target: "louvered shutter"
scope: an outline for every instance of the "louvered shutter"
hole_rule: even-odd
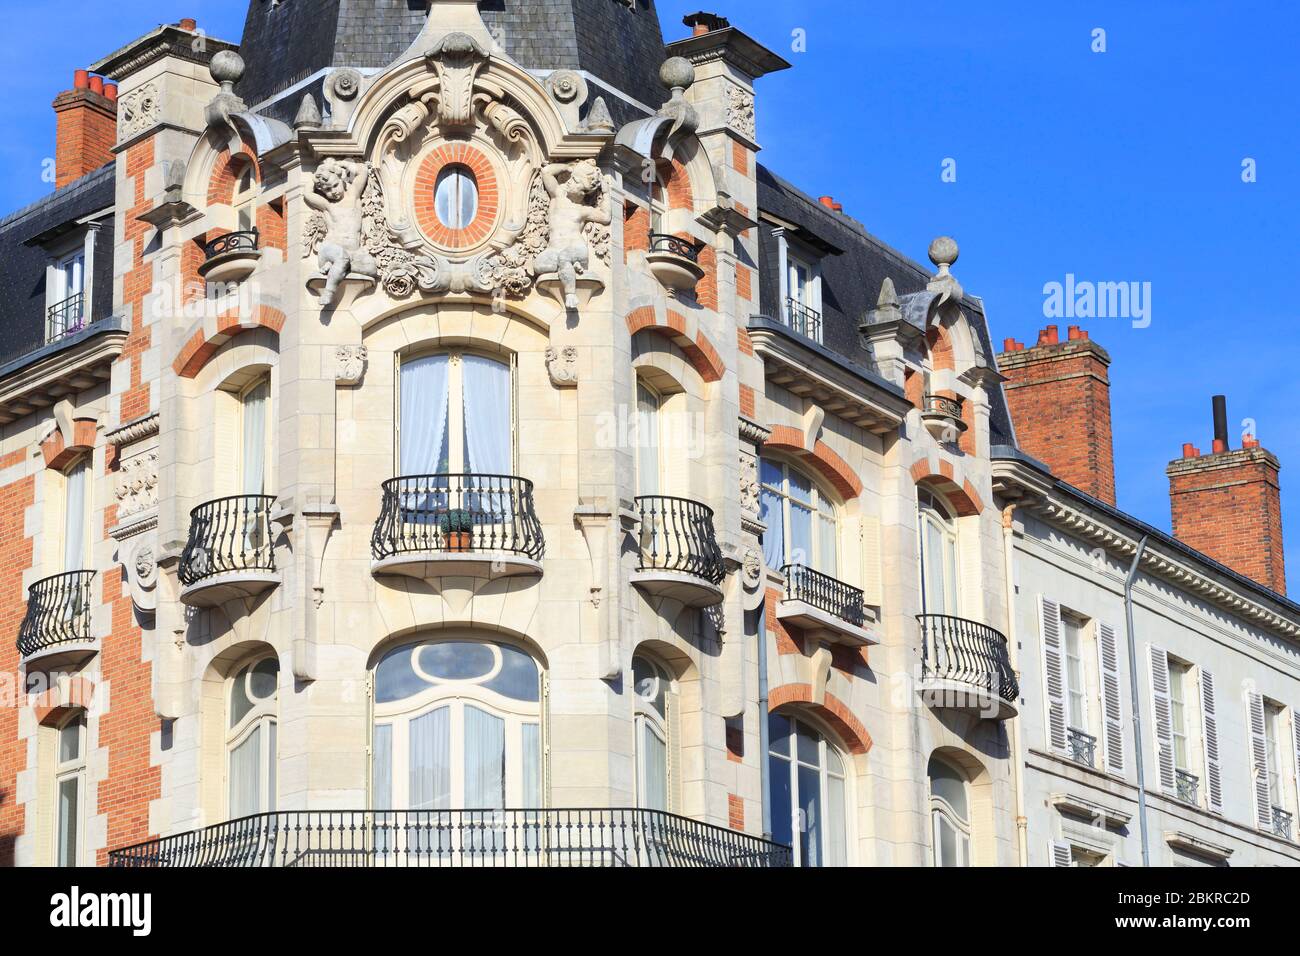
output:
[[[1052,867],[1072,867],[1073,863],[1071,845],[1067,842],[1051,841],[1050,848],[1052,863]]]
[[[1215,685],[1212,674],[1200,668],[1200,693],[1202,712],[1202,725],[1205,760],[1206,790],[1210,812],[1222,813],[1223,809],[1222,776],[1217,723],[1217,709]]]
[[[1109,773],[1123,774],[1125,768],[1124,749],[1124,736],[1117,634],[1111,625],[1098,621],[1096,626],[1103,723],[1104,766]]]
[[[1062,627],[1059,604],[1040,595],[1040,632],[1044,669],[1044,682],[1048,739],[1049,748],[1063,753],[1067,748],[1065,671]]]
[[[1154,645],[1148,645],[1154,718],[1154,735],[1155,751],[1161,786],[1166,793],[1174,793],[1176,788],[1172,720],[1172,707],[1168,656],[1165,650]]]
[[[1269,785],[1267,736],[1265,722],[1265,709],[1262,695],[1254,693],[1247,693],[1248,725],[1251,741],[1251,747],[1253,782],[1258,825],[1261,829],[1272,830],[1272,803]]]
[[[1291,710],[1291,724],[1293,733],[1294,753],[1294,766],[1296,775],[1297,791],[1297,807],[1300,808],[1300,714],[1294,706]]]

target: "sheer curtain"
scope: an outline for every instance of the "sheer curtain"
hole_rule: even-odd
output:
[[[464,805],[466,809],[503,809],[505,805],[504,785],[505,743],[504,736],[505,724],[502,719],[472,706],[465,707],[465,796]]]
[[[667,791],[667,750],[665,741],[658,735],[648,720],[640,718],[642,759],[641,804],[644,808],[664,811],[668,810]]]
[[[511,386],[509,365],[492,359],[468,354],[463,357],[464,436],[466,453],[465,470],[475,474],[508,475],[511,471]]]
[[[88,462],[84,459],[67,472],[66,479],[65,526],[65,547],[64,562],[66,571],[81,570],[85,563],[86,490],[88,470]]]
[[[230,751],[229,774],[229,818],[234,819],[260,812],[260,798],[261,738],[263,727],[259,725],[237,746]]]
[[[412,720],[409,725],[409,752],[408,804],[411,810],[447,809],[451,807],[450,709],[444,706]]]
[[[659,448],[660,426],[660,398],[642,383],[637,384],[637,433],[638,492],[643,495],[657,495],[660,490],[660,457]]]
[[[265,488],[265,459],[267,416],[269,400],[269,382],[264,380],[245,393],[242,404],[243,460],[243,493],[249,495],[263,495]]]
[[[432,474],[445,469],[444,452],[446,441],[448,410],[448,355],[431,355],[403,362],[400,371],[400,432],[399,471],[402,476]]]

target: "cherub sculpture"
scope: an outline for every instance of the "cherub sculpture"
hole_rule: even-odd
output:
[[[583,231],[588,222],[607,226],[612,221],[604,177],[594,160],[586,159],[570,165],[552,163],[542,169],[542,181],[550,198],[548,247],[535,258],[534,273],[538,275],[557,273],[564,293],[566,310],[577,309],[577,278],[589,268],[590,250]],[[594,196],[594,204],[588,204],[588,198]],[[567,179],[562,185],[561,177],[567,175]]]
[[[369,164],[327,158],[318,167],[313,180],[314,191],[305,195],[307,205],[319,213],[324,222],[324,234],[319,243],[318,260],[320,272],[327,277],[320,299],[322,305],[332,305],[341,281],[351,273],[371,277],[377,276],[377,263],[364,246],[362,197],[367,185],[370,169]]]

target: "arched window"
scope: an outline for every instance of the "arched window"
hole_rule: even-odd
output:
[[[251,162],[246,161],[241,164],[236,172],[236,183],[232,203],[236,213],[237,227],[238,231],[251,231],[255,223],[255,210],[258,188],[255,168]]]
[[[262,376],[243,389],[239,394],[239,407],[241,492],[248,495],[260,495],[266,493],[269,437],[270,381],[268,376]]]
[[[435,183],[435,212],[440,222],[449,229],[460,230],[467,228],[474,220],[477,214],[478,196],[477,182],[470,168],[462,164],[449,164],[441,170]]]
[[[442,352],[405,359],[400,367],[398,458],[399,475],[443,474],[509,475],[513,468],[513,395],[511,363],[471,352]]]
[[[267,656],[245,664],[229,679],[226,738],[228,799],[228,819],[235,819],[252,814],[275,811],[277,803],[277,739],[279,662],[275,656]]]
[[[848,860],[847,811],[847,784],[844,760],[835,746],[820,732],[804,720],[773,713],[769,720],[769,753],[772,793],[771,798],[773,834],[775,841],[794,846],[796,866],[844,866]]]
[[[946,503],[925,488],[918,488],[918,534],[923,612],[928,614],[959,615],[958,580],[958,568],[955,526],[951,512]]]
[[[89,523],[90,458],[88,454],[79,458],[64,474],[64,510],[63,571],[68,572],[82,570],[88,567],[88,549],[89,537],[87,530]]]
[[[760,503],[761,520],[767,525],[763,540],[765,561],[770,568],[778,569],[787,564],[803,565],[833,577],[837,577],[838,559],[838,532],[836,510],[832,501],[806,474],[784,462],[763,458],[760,467],[761,486]]]
[[[374,700],[372,806],[377,810],[426,810],[540,808],[541,804],[541,674],[532,656],[507,643],[458,638],[405,643],[387,652],[374,669]]]
[[[971,860],[971,829],[968,785],[964,774],[954,766],[938,757],[930,757],[928,772],[933,835],[932,839],[933,865],[941,867],[969,867]]]
[[[669,712],[673,695],[673,683],[670,673],[656,661],[637,654],[632,661],[633,686],[635,693],[635,733],[637,805],[644,808],[666,811],[670,809],[671,774]]]
[[[86,726],[85,711],[78,710],[65,720],[58,729],[54,785],[55,815],[55,865],[63,867],[78,866],[81,858],[86,779]]]

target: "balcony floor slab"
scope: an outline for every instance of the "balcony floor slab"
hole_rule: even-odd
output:
[[[530,575],[541,576],[544,567],[540,561],[513,552],[483,551],[450,552],[444,551],[412,551],[372,561],[372,573],[376,575],[397,575],[430,581],[449,576],[493,578]]]
[[[803,601],[795,600],[782,600],[776,606],[776,616],[782,623],[794,625],[807,633],[815,635],[825,640],[854,647],[868,646],[878,644],[879,638],[866,629]]]
[[[1017,716],[1018,708],[1014,702],[1006,700],[986,689],[954,679],[926,679],[917,684],[917,690],[924,703],[935,709],[950,709],[977,714],[988,719],[1002,721]]]
[[[702,608],[714,606],[722,602],[723,594],[720,587],[704,578],[680,572],[661,570],[634,571],[630,581],[651,596],[675,599],[688,606]]]
[[[211,607],[220,605],[232,600],[253,598],[281,584],[280,573],[272,571],[233,571],[206,577],[182,589],[179,596],[182,603],[192,607]]]

